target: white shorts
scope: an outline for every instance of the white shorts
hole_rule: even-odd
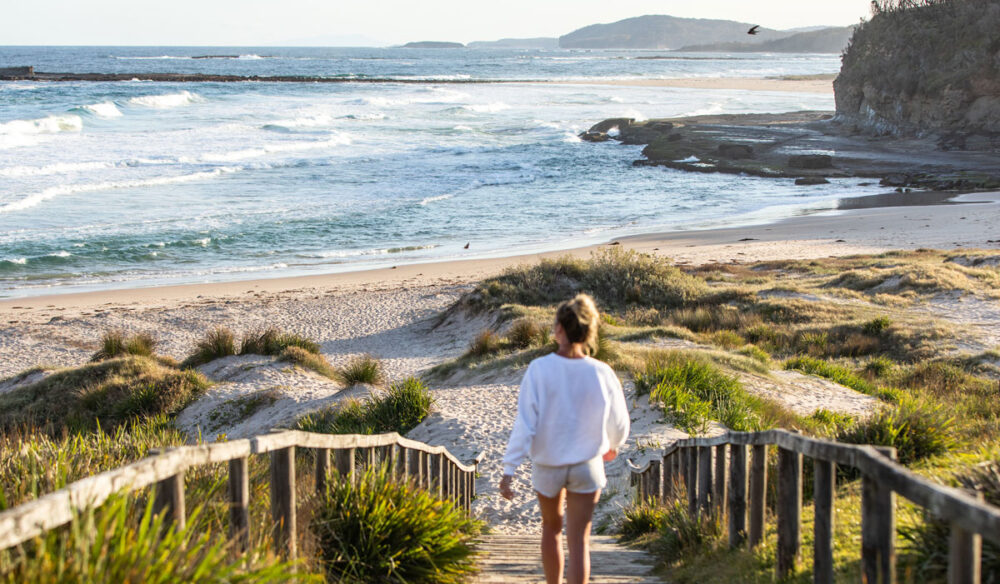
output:
[[[532,463],[532,483],[535,490],[542,495],[551,498],[556,498],[564,487],[570,492],[577,493],[592,493],[604,488],[607,482],[605,474],[603,457],[599,456],[593,459],[577,464],[561,466],[548,466]]]

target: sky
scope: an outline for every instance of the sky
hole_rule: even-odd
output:
[[[466,42],[504,38],[557,37],[589,24],[606,23],[647,14],[666,14],[679,17],[735,20],[780,29],[822,25],[839,26],[854,24],[869,14],[869,0],[657,0],[505,0],[499,3],[473,0],[0,0],[0,45],[118,45],[277,46],[291,44],[349,44],[388,45],[423,40]]]

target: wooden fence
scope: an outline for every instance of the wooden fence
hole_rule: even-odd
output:
[[[402,437],[395,433],[376,435],[334,435],[310,433],[292,430],[227,442],[165,449],[134,463],[77,481],[60,490],[0,513],[0,550],[19,545],[51,529],[68,523],[86,508],[99,506],[115,493],[130,492],[154,485],[154,510],[166,514],[167,520],[183,526],[186,521],[184,479],[186,469],[217,463],[229,462],[230,535],[239,550],[245,551],[250,545],[248,456],[266,453],[270,455],[270,495],[276,547],[288,558],[296,557],[296,489],[295,448],[313,449],[316,455],[315,480],[317,489],[322,493],[330,476],[331,462],[341,477],[356,478],[355,462],[358,455],[369,464],[387,461],[394,476],[401,480],[407,478],[442,498],[454,500],[468,512],[475,493],[475,477],[482,454],[470,464],[463,463],[441,446],[434,447]]]
[[[861,566],[863,583],[891,584],[896,581],[895,524],[895,497],[897,493],[950,524],[951,530],[948,575],[949,584],[980,584],[982,536],[1000,545],[1000,510],[959,489],[938,485],[895,463],[895,449],[838,443],[810,438],[783,429],[748,433],[732,432],[716,437],[679,440],[643,467],[632,467],[632,480],[640,500],[670,500],[680,497],[683,486],[690,514],[706,513],[728,518],[728,543],[733,548],[746,544],[752,548],[762,543],[766,518],[767,453],[769,446],[777,446],[777,575],[779,580],[795,571],[801,551],[802,474],[803,455],[812,459],[814,467],[814,583],[825,584],[834,582],[834,506],[836,465],[854,468],[861,472]]]

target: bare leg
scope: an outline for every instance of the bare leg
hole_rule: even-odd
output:
[[[564,560],[561,541],[563,518],[563,497],[565,492],[564,488],[556,497],[552,498],[537,493],[542,516],[542,527],[541,550],[544,570],[547,584],[561,584],[562,580]]]
[[[592,493],[567,493],[566,527],[567,543],[569,555],[569,563],[567,569],[567,584],[585,584],[589,581],[590,571],[590,559],[589,540],[591,529],[593,512],[600,495],[600,489]]]

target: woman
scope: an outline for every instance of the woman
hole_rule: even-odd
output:
[[[563,561],[561,540],[564,499],[567,543],[569,554],[567,577],[568,584],[585,584],[590,577],[589,538],[594,508],[605,485],[604,462],[613,460],[629,434],[629,418],[621,385],[614,371],[606,364],[587,355],[596,338],[599,314],[592,299],[583,293],[557,308],[554,335],[559,346],[557,352],[531,361],[520,388],[517,417],[508,444],[499,492],[508,500],[513,497],[512,480],[516,470],[527,454],[532,460],[532,485],[538,496],[542,517],[542,557],[547,584],[562,583]]]

